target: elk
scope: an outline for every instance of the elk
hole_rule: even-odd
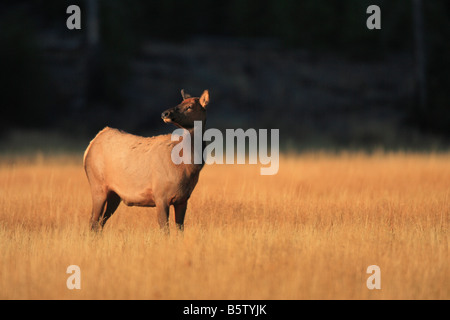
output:
[[[171,134],[162,135],[151,137],[143,137],[130,134],[117,129],[106,127],[96,135],[85,151],[83,164],[90,186],[92,197],[92,212],[90,220],[90,228],[94,231],[102,230],[106,222],[116,210],[122,200],[127,206],[156,207],[160,227],[165,233],[169,232],[169,211],[170,205],[174,207],[177,230],[184,230],[184,221],[188,200],[198,181],[200,172],[204,163],[196,164],[174,164],[171,159],[171,151],[178,142],[171,139]],[[200,97],[192,97],[181,90],[183,100],[180,104],[163,112],[161,116],[163,121],[187,130],[193,138],[195,128],[194,121],[201,121],[204,129],[206,120],[206,107],[209,102],[209,93],[206,89]]]

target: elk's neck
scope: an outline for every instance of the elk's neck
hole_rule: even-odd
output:
[[[192,172],[199,172],[203,168],[204,164],[203,154],[206,144],[203,139],[203,135],[205,131],[205,121],[203,121],[201,127],[196,126],[192,128],[188,129],[188,131],[191,137],[191,164],[187,164],[187,169]]]

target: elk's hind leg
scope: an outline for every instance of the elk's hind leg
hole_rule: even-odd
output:
[[[121,201],[121,199],[115,192],[111,191],[108,194],[106,201],[106,209],[104,213],[99,222],[102,229],[106,222],[112,215],[115,212]]]
[[[92,231],[99,231],[101,228],[99,221],[100,218],[103,214],[106,202],[106,196],[101,195],[95,196],[93,194],[92,201],[92,212],[90,222],[90,226]]]

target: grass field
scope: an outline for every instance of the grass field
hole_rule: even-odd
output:
[[[189,203],[183,237],[176,232],[171,211],[171,235],[167,237],[159,233],[155,208],[130,208],[121,204],[100,235],[91,234],[88,229],[91,206],[89,186],[82,167],[82,156],[40,156],[30,159],[5,157],[0,160],[0,299],[450,299],[449,238],[448,228],[450,208],[450,154],[414,154],[398,153],[386,154],[381,152],[369,156],[361,153],[344,153],[337,155],[317,153],[281,157],[279,174],[272,176],[259,176],[259,165],[218,165],[205,167]],[[68,265],[78,265],[81,270],[81,290],[69,290],[66,286]],[[379,265],[381,272],[381,290],[369,290],[366,285],[368,265]]]

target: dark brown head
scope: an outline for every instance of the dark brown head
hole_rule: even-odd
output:
[[[194,127],[194,121],[201,121],[204,125],[206,118],[206,107],[209,102],[209,93],[206,89],[200,97],[192,97],[184,92],[184,90],[181,90],[183,101],[178,105],[163,112],[161,116],[164,122],[168,123],[172,123],[177,126],[182,128],[189,129]]]

